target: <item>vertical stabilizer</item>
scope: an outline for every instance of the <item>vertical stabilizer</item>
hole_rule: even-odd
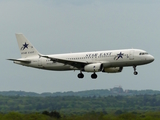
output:
[[[16,34],[16,36],[17,40],[21,55],[22,58],[25,58],[33,56],[39,55],[39,53],[34,47],[27,39],[23,34],[20,33]]]

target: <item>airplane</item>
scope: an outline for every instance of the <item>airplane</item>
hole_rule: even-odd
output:
[[[21,54],[21,58],[17,59],[6,59],[12,61],[16,64],[22,65],[24,66],[42,69],[47,70],[63,71],[70,70],[79,70],[80,72],[77,76],[79,78],[84,78],[84,74],[82,72],[89,72],[94,73],[90,75],[92,79],[96,79],[97,77],[97,72],[112,73],[117,73],[122,72],[123,68],[123,67],[132,66],[134,70],[134,75],[136,75],[139,73],[135,70],[137,66],[146,64],[150,63],[154,61],[154,57],[146,52],[146,51],[139,49],[130,49],[112,50],[102,51],[90,52],[86,52],[72,53],[62,54],[44,55],[38,52],[36,49],[27,39],[22,33],[17,33],[16,36],[19,48]]]

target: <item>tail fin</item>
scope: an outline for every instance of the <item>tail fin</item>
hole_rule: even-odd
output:
[[[34,47],[27,39],[24,35],[20,33],[21,34],[16,34],[16,36],[19,47],[21,55],[22,58],[26,58],[29,57],[39,55],[39,53]]]

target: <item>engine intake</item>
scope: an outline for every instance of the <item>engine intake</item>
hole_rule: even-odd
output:
[[[94,64],[89,64],[84,67],[84,71],[89,72],[97,72],[102,71],[103,65],[104,64],[98,63],[92,63]]]

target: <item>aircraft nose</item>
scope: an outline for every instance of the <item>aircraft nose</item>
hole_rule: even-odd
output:
[[[149,59],[152,63],[154,61],[154,57],[151,55],[150,55]]]

